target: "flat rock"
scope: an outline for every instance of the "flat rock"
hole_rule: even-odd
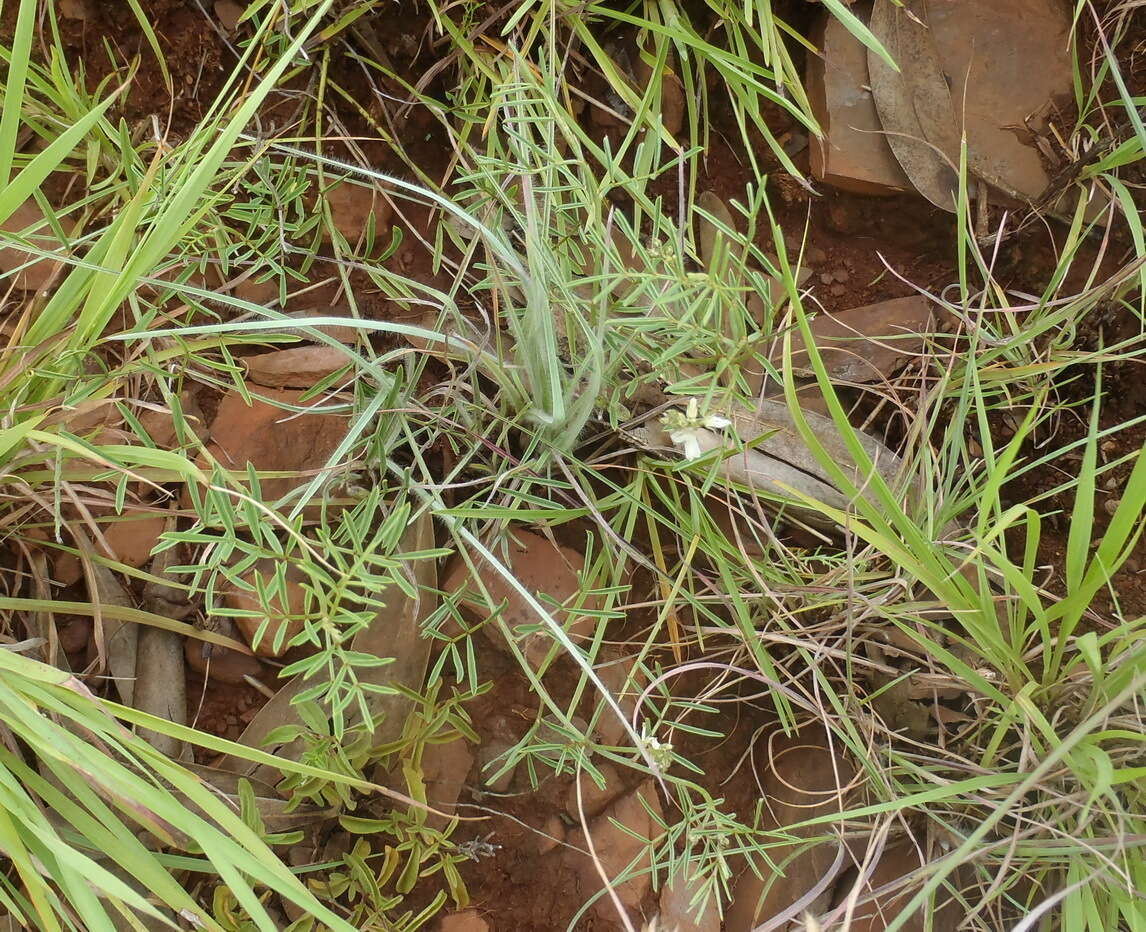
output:
[[[120,563],[136,568],[142,567],[149,562],[152,550],[157,543],[166,526],[167,515],[150,512],[125,510],[124,514],[115,519],[114,522],[103,526],[103,537],[109,551],[108,556]]]
[[[624,790],[624,784],[617,768],[608,763],[601,763],[596,766],[603,780],[601,785],[586,772],[582,771],[578,780],[570,786],[566,797],[565,810],[570,818],[579,823],[581,816],[580,809],[584,810],[585,818],[591,818],[597,815],[615,798]],[[578,783],[580,784],[581,803],[578,807]]]
[[[574,641],[591,636],[597,621],[578,610],[596,610],[600,608],[599,599],[591,595],[579,600],[580,586],[578,576],[584,569],[584,556],[568,547],[557,545],[536,533],[514,530],[508,548],[508,567],[516,578],[563,627]],[[536,626],[543,623],[518,592],[510,587],[501,575],[482,567],[482,580],[495,606],[504,603],[501,618],[512,632],[525,625]],[[445,593],[465,591],[459,604],[472,613],[486,618],[488,610],[464,561],[456,556],[447,566],[441,586]],[[540,665],[555,640],[547,631],[540,630],[526,635],[521,646],[528,661],[535,667]],[[505,647],[499,628],[487,623],[483,629],[495,645]],[[552,606],[553,601],[560,604],[560,608]]]
[[[351,362],[346,352],[336,347],[325,345],[292,347],[245,358],[244,362],[249,380],[260,385],[276,388],[310,388],[347,366]]]
[[[245,683],[245,676],[260,678],[266,669],[257,657],[229,648],[188,637],[185,641],[184,653],[188,666],[199,673],[214,680],[237,685]],[[235,625],[228,619],[216,619],[216,633],[237,639],[239,635]]]
[[[347,306],[335,306],[333,307],[315,307],[285,311],[285,316],[303,324],[319,318],[342,318],[352,322],[347,324],[333,324],[311,325],[305,329],[284,324],[284,332],[296,334],[305,339],[314,340],[314,331],[330,337],[340,342],[351,345],[357,344],[362,329],[353,324],[354,316]]]
[[[1040,197],[1050,181],[1026,124],[1030,116],[1044,113],[1055,98],[1069,99],[1072,95],[1070,20],[1065,4],[1052,0],[929,0],[927,15],[957,114],[965,112],[968,148],[972,155],[972,170],[985,166],[1017,193],[1029,199]]]
[[[56,275],[62,263],[57,260],[38,258],[32,253],[16,245],[2,245],[0,249],[0,272],[7,276],[4,281],[6,287],[9,282],[18,289],[28,291],[38,291],[44,288]],[[40,208],[30,197],[0,224],[0,230],[9,234],[19,234],[26,230],[32,230],[25,237],[46,251],[58,250],[60,245]],[[22,268],[27,262],[32,264]]]
[[[647,871],[650,865],[648,840],[655,840],[663,831],[660,821],[661,809],[653,781],[649,781],[636,789],[620,797],[590,823],[589,832],[597,858],[631,918],[639,919],[641,904],[651,889],[652,877]],[[602,881],[591,858],[577,853],[576,861],[584,890],[602,890]],[[593,911],[604,922],[617,922],[616,908],[611,897],[605,894],[594,902]],[[617,879],[624,873],[633,873],[631,877],[618,883]],[[586,840],[578,833],[581,847],[586,847]],[[628,867],[635,862],[633,870]]]
[[[663,888],[660,893],[658,925],[664,929],[679,932],[721,932],[722,924],[716,895],[710,896],[700,913],[690,908],[690,902],[699,889],[696,878],[686,879],[676,874]]]
[[[884,137],[873,97],[868,84],[866,47],[833,15],[825,13],[811,35],[812,42],[821,50],[822,56],[810,55],[807,77],[807,90],[814,114],[824,135],[810,140],[811,169],[815,178],[835,187],[861,194],[894,194],[912,190],[912,186]],[[866,23],[871,11],[871,2],[852,6],[852,11]]]
[[[303,472],[321,470],[345,436],[348,422],[344,416],[329,414],[296,414],[273,403],[256,399],[249,406],[238,392],[232,391],[223,397],[211,426],[212,442],[208,450],[226,469],[245,470],[248,463],[260,470]],[[310,480],[310,476],[300,475],[280,478],[266,478],[261,481],[263,499],[273,502]],[[265,389],[260,394],[280,404],[304,406],[299,390]]]
[[[811,732],[803,736],[778,736],[769,746],[772,753],[770,764],[760,774],[767,809],[774,827],[781,830],[804,821],[842,811],[841,797],[855,775],[855,769],[848,760],[833,755],[822,732]],[[764,877],[759,877],[750,869],[745,870],[735,883],[732,901],[726,913],[725,932],[747,932],[782,913],[815,887],[828,872],[836,857],[836,845],[824,842],[798,851],[796,845],[769,848],[769,856],[773,862],[783,866],[783,873],[770,875],[764,867]],[[794,831],[800,838],[824,835],[832,827],[823,825]],[[833,886],[830,882],[813,905],[813,912],[828,906]]]
[[[821,311],[810,322],[810,328],[830,378],[843,382],[867,383],[887,380],[913,355],[925,349],[925,335],[934,332],[937,320],[931,302],[917,295],[841,311]],[[806,377],[813,375],[808,354],[797,331],[792,337],[792,366],[796,375]],[[777,340],[770,351],[771,361],[779,368],[782,361],[782,342]]]
[[[233,617],[233,621],[257,655],[265,657],[279,657],[286,652],[290,641],[302,631],[306,608],[306,595],[301,583],[304,577],[291,563],[286,567],[285,600],[276,596],[265,606],[257,593],[261,589],[265,590],[272,587],[277,562],[272,558],[265,558],[258,561],[241,577],[250,588],[246,589],[231,586],[223,592],[223,603],[228,608],[253,614]],[[265,632],[256,644],[256,636],[264,622],[268,624]]]
[[[1006,193],[1030,200],[1038,198],[1050,183],[1033,135],[1043,129],[1037,122],[1055,100],[1069,98],[1072,92],[1069,33],[1070,21],[1065,5],[1052,0],[1018,0],[1002,4],[988,0],[930,0],[925,12],[957,121],[965,120],[971,170]],[[866,50],[836,17],[826,13],[813,31],[812,40],[822,51],[822,57],[812,57],[807,76],[809,98],[825,137],[811,142],[811,168],[815,177],[838,188],[864,194],[889,194],[913,189],[886,140],[870,89]],[[855,4],[852,9],[865,23],[869,19],[872,3]]]
[[[388,239],[388,226],[392,213],[392,209],[381,193],[373,188],[349,181],[344,181],[334,187],[328,188],[324,195],[330,208],[333,224],[349,244],[354,245],[364,233],[373,217],[375,237],[384,241]]]

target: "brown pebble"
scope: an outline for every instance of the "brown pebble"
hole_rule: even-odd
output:
[[[245,683],[245,676],[261,677],[266,669],[257,657],[217,645],[210,645],[206,655],[204,649],[209,643],[193,638],[187,638],[185,645],[185,658],[189,666],[197,672],[220,682],[240,685]],[[218,632],[231,638],[238,639],[235,627],[229,620],[223,620]]]
[[[833,284],[830,289],[830,294],[835,297],[842,297],[846,292],[845,286],[841,284]]]
[[[551,815],[540,828],[542,834],[538,836],[539,853],[545,854],[565,843],[566,833],[565,825],[557,815]]]
[[[60,647],[64,653],[69,654],[77,653],[85,649],[88,643],[92,629],[92,619],[80,616],[57,616],[57,629]]]

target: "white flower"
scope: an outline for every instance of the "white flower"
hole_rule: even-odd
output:
[[[702,452],[699,443],[699,438],[697,428],[689,427],[672,431],[669,436],[674,444],[681,448],[685,459],[690,461],[699,458]]]
[[[684,413],[677,411],[670,411],[662,419],[662,423],[669,432],[669,436],[674,445],[680,448],[685,459],[690,461],[699,458],[703,452],[700,445],[701,430],[719,431],[730,426],[730,419],[714,413],[700,416],[698,399],[694,397],[689,399]]]
[[[647,722],[642,724],[641,743],[645,752],[657,766],[664,770],[672,766],[674,760],[673,755],[673,745],[669,742],[661,742],[651,731]]]

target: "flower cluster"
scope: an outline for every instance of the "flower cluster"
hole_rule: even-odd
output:
[[[730,419],[717,414],[700,415],[698,399],[694,397],[689,399],[685,411],[674,410],[667,412],[660,420],[675,446],[680,447],[686,460],[692,460],[700,457],[702,451],[699,442],[699,431],[704,430],[722,430],[730,425]]]

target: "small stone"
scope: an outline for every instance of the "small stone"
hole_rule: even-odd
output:
[[[264,557],[242,576],[249,589],[231,587],[224,592],[223,601],[228,609],[254,613],[250,615],[234,616],[233,621],[258,656],[278,658],[285,652],[293,639],[302,631],[306,612],[306,594],[301,584],[306,577],[292,563],[286,566],[286,605],[277,597],[272,599],[270,605],[264,606],[258,594],[259,589],[271,589],[275,574],[277,560]],[[256,638],[265,621],[267,628],[256,644]]]
[[[661,77],[661,117],[664,127],[670,135],[675,136],[679,134],[683,126],[686,110],[683,84],[667,63]],[[637,51],[632,56],[633,70],[637,85],[635,89],[638,94],[643,94],[654,79],[652,68]]]
[[[4,287],[11,285],[18,289],[28,291],[40,291],[56,278],[62,264],[59,260],[41,259],[17,245],[0,245],[0,272],[6,276],[0,284]],[[54,235],[43,213],[33,199],[29,198],[12,212],[10,216],[0,224],[0,231],[10,234],[18,234],[27,229],[32,228],[25,238],[46,251],[58,251],[61,245]],[[17,272],[13,271],[27,263],[33,263]]]
[[[341,862],[345,856],[353,850],[356,838],[347,832],[340,831],[333,834],[327,841],[323,847],[320,860],[324,862]]]
[[[861,383],[883,381],[891,377],[911,355],[924,350],[925,334],[936,332],[935,314],[929,301],[921,296],[912,296],[841,311],[819,313],[809,322],[817,347],[831,378],[840,381]],[[812,376],[807,353],[798,335],[793,336],[792,367],[798,376]],[[782,342],[777,340],[771,351],[774,364],[781,365]]]
[[[370,218],[374,217],[374,234],[376,238],[386,238],[387,230],[392,213],[391,207],[379,191],[350,181],[344,181],[336,186],[326,190],[325,194],[334,226],[350,245],[357,243],[367,228]]]
[[[292,867],[301,867],[313,863],[313,851],[310,844],[299,844],[291,845],[287,853],[288,861]]]
[[[850,280],[850,272],[845,268],[840,268],[834,271],[834,277],[836,282],[845,283]]]
[[[149,408],[141,411],[138,416],[141,425],[157,448],[165,450],[176,449],[179,445],[179,439],[172,410],[165,408],[159,409]],[[204,442],[209,436],[205,417],[195,395],[189,391],[184,391],[179,398],[179,406],[185,429]]]
[[[280,297],[280,286],[276,277],[262,280],[255,276],[251,276],[240,281],[231,288],[231,294],[240,300],[260,306],[269,306],[278,304]]]
[[[559,847],[564,843],[566,835],[565,825],[558,815],[550,815],[539,829],[541,833],[538,837],[538,843],[539,853],[543,855]]]
[[[475,908],[461,911],[442,916],[438,927],[441,932],[488,932],[489,926]]]
[[[84,21],[90,18],[91,12],[88,0],[59,0],[58,8],[62,18],[75,20]]]
[[[817,246],[809,246],[806,251],[805,256],[806,262],[810,265],[815,266],[827,261],[827,254],[823,249]]]
[[[514,766],[506,767],[504,756],[517,742],[502,738],[496,738],[488,742],[482,744],[478,754],[478,759],[485,788],[494,793],[502,794],[508,791],[512,783],[516,768]]]
[[[167,515],[141,511],[129,511],[103,526],[103,537],[109,551],[110,558],[133,568],[140,568],[150,561],[152,551],[166,527]]]
[[[71,586],[78,582],[83,576],[83,569],[82,564],[77,556],[71,553],[60,551],[54,551],[52,558],[52,581],[61,587]]]
[[[643,678],[634,678],[634,660],[609,652],[603,652],[596,667],[596,672],[619,706],[627,721],[631,723],[640,692],[644,685]],[[624,726],[612,709],[598,695],[598,701],[603,707],[597,721],[597,734],[600,744],[610,747],[626,746],[629,740]]]
[[[260,679],[266,670],[258,658],[233,649],[189,637],[185,640],[185,658],[189,667],[199,673],[213,680],[237,685],[245,683],[245,675]],[[238,633],[234,624],[229,619],[216,619],[216,632],[237,640]],[[245,711],[237,720],[244,723],[252,717],[254,709],[250,709],[251,717]]]
[[[614,889],[625,908],[634,916],[638,916],[641,904],[651,888],[652,878],[649,872],[649,851],[663,831],[661,807],[652,780],[637,789],[621,797],[594,819],[588,830],[599,864],[614,885]],[[591,858],[577,852],[575,862],[580,872],[583,887],[588,890],[601,890],[602,880]],[[604,922],[616,922],[616,909],[611,897],[603,896],[594,903],[593,912]],[[617,882],[622,873],[632,873],[628,880]],[[588,844],[582,836],[580,846],[587,849]],[[627,870],[635,862],[634,869]]]
[[[87,617],[72,615],[57,615],[55,620],[60,649],[66,654],[75,654],[86,649],[90,638],[93,625],[92,619]]]
[[[832,272],[827,271],[819,274],[818,278],[821,284],[828,285],[832,283],[834,277]]]
[[[690,908],[690,902],[698,890],[698,879],[694,877],[687,881],[679,875],[674,875],[662,889],[660,895],[659,927],[677,932],[721,932],[721,919],[719,911],[718,895],[714,892],[708,898],[703,908],[698,912]]]
[[[587,772],[582,771],[579,780],[570,786],[566,798],[565,811],[575,822],[580,822],[581,816],[578,804],[578,781],[581,788],[581,807],[587,820],[597,815],[616,797],[624,790],[624,784],[617,769],[609,763],[600,763],[597,768],[604,780],[604,785],[600,786]]]
[[[592,594],[580,599],[579,575],[584,569],[584,556],[569,548],[555,544],[540,535],[524,531],[515,531],[509,542],[508,567],[519,582],[530,591],[575,642],[591,637],[598,620],[580,612],[600,609],[599,599]],[[483,582],[495,606],[504,603],[501,619],[512,633],[522,626],[537,626],[545,624],[515,589],[511,589],[502,576],[486,567],[479,567]],[[472,613],[486,618],[488,610],[470,578],[469,568],[460,557],[455,557],[446,568],[440,588],[447,593],[465,592],[459,604]],[[544,660],[555,640],[545,629],[526,634],[520,644],[528,662],[535,668]],[[495,645],[507,650],[499,627],[489,623],[482,628]],[[553,600],[562,607],[552,607]]]
[[[539,725],[530,744],[534,749],[534,755],[552,763],[555,768],[562,759],[567,761],[569,753],[575,748],[583,746],[586,736],[591,736],[588,724],[582,717],[574,715],[570,717],[568,726],[559,726],[550,719],[544,719]]]
[[[845,286],[841,284],[833,284],[829,290],[831,295],[835,297],[842,297],[846,292]]]
[[[217,0],[214,4],[214,12],[222,28],[228,32],[234,32],[238,27],[239,21],[245,10],[244,6],[232,0]]]
[[[237,391],[230,391],[223,397],[211,427],[212,442],[208,450],[226,469],[243,471],[250,463],[258,470],[304,472],[322,469],[346,435],[348,422],[345,416],[329,414],[298,414],[279,405],[306,407],[317,402],[303,402],[299,391],[280,389],[264,389],[259,393],[277,404],[255,399],[249,405]],[[273,502],[311,480],[311,475],[284,478],[266,478],[261,481],[262,500]]]
[[[243,359],[249,380],[257,384],[274,388],[310,388],[347,366],[352,361],[344,350],[326,345],[287,348]]]
[[[445,743],[427,745],[422,757],[422,777],[425,787],[427,804],[440,812],[451,814],[455,808],[474,760],[467,741],[461,737]],[[448,818],[434,814],[427,814],[427,824],[440,830],[448,824]]]

